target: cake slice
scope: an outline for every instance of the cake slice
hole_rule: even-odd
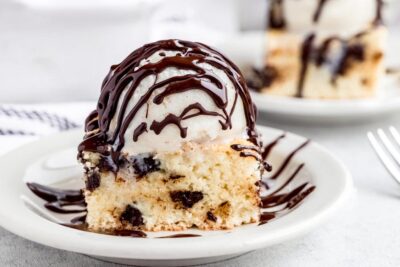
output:
[[[259,216],[259,199],[257,182],[260,178],[260,167],[258,161],[251,157],[242,158],[239,152],[232,149],[229,144],[200,145],[193,143],[188,143],[183,146],[181,150],[165,153],[139,155],[135,157],[128,157],[115,177],[113,172],[90,172],[86,178],[87,186],[85,193],[88,213],[87,222],[90,228],[96,231],[119,229],[137,229],[153,231],[166,230],[181,230],[196,226],[201,229],[207,230],[216,229],[227,229],[246,223],[258,222]],[[251,145],[241,139],[231,144],[241,144]],[[96,180],[95,184],[100,186],[93,188],[93,180]]]
[[[86,135],[79,147],[79,158],[84,167],[86,187],[84,193],[88,211],[86,221],[90,230],[98,232],[110,232],[118,230],[144,230],[149,231],[172,230],[182,230],[192,227],[206,230],[229,229],[244,224],[258,222],[260,217],[259,183],[264,167],[260,154],[260,146],[255,125],[255,109],[242,76],[237,67],[220,53],[202,44],[177,40],[166,40],[149,44],[135,51],[119,64],[112,67],[104,82],[96,110],[89,115],[86,122]]]
[[[270,6],[270,26],[267,32],[266,58],[262,69],[256,71],[249,77],[250,87],[265,94],[297,97],[335,99],[372,97],[378,93],[384,73],[384,54],[387,31],[381,20],[382,4],[380,0],[354,1],[317,1],[313,4],[304,0],[275,1]],[[361,10],[355,17],[347,13],[356,8]],[[338,9],[342,12],[342,16],[338,16]],[[299,15],[294,17],[294,12]]]

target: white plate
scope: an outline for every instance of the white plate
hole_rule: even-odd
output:
[[[368,120],[378,118],[383,115],[393,113],[400,110],[400,90],[399,77],[391,76],[386,81],[382,94],[375,98],[367,99],[341,100],[317,100],[297,98],[273,96],[268,96],[260,93],[252,92],[252,98],[256,105],[259,111],[263,111],[276,116],[288,118],[292,120],[302,121],[325,122],[342,122],[358,120]]]
[[[172,266],[196,264],[216,261],[283,242],[307,233],[323,222],[346,198],[351,191],[352,183],[350,175],[342,163],[322,147],[312,142],[292,158],[289,167],[278,180],[275,186],[284,181],[301,163],[306,163],[298,179],[310,181],[317,188],[298,207],[282,217],[260,226],[253,224],[236,228],[230,231],[208,231],[190,230],[185,232],[201,234],[201,237],[156,239],[151,237],[168,235],[172,233],[149,233],[149,238],[137,238],[110,236],[71,229],[53,222],[62,218],[43,210],[41,214],[29,207],[34,203],[40,210],[43,203],[27,189],[25,182],[30,181],[62,187],[75,187],[82,182],[80,178],[81,169],[75,162],[77,145],[82,136],[82,131],[72,131],[51,136],[19,148],[0,158],[0,168],[3,174],[0,180],[0,225],[9,231],[35,242],[60,249],[81,253],[109,261],[130,264],[154,266]],[[295,148],[306,139],[293,134],[288,135],[275,147],[268,161],[276,166]],[[281,131],[264,127],[258,127],[266,142],[274,139]]]

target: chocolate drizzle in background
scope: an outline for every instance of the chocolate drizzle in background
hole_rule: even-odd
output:
[[[323,9],[325,5],[328,0],[318,0],[317,8],[316,9],[313,16],[313,23],[318,23],[322,13]]]
[[[376,11],[375,18],[373,22],[374,25],[382,25],[384,23],[383,20],[383,8],[385,4],[385,1],[383,0],[376,0]]]
[[[308,182],[303,183],[293,189],[290,189],[292,182],[296,179],[300,179],[298,175],[305,165],[304,163],[300,164],[291,175],[287,179],[282,177],[283,172],[288,168],[294,156],[309,144],[309,140],[306,140],[286,156],[283,160],[279,168],[270,176],[265,173],[260,185],[269,190],[269,182],[276,180],[283,180],[284,182],[277,188],[265,195],[261,196],[261,208],[268,211],[263,210],[260,216],[260,225],[285,215],[295,208],[310,194],[314,191],[315,187]],[[81,213],[86,212],[86,205],[84,201],[84,196],[82,190],[70,190],[58,189],[34,183],[28,183],[27,187],[37,196],[47,202],[43,206],[55,213]],[[249,150],[262,158],[263,161],[266,161],[275,147],[286,137],[286,134],[282,134],[264,146],[260,150],[254,146],[234,145],[233,149],[243,152]],[[86,221],[86,214],[72,218],[70,222],[61,225],[79,230],[88,231]],[[118,230],[107,234],[121,236],[138,237],[142,238],[147,236],[145,232],[134,230]],[[199,235],[189,234],[175,234],[177,235],[163,236],[158,238],[172,238],[199,237]],[[71,209],[64,207],[77,206],[82,207],[79,209]],[[51,207],[58,207],[56,210]]]
[[[332,69],[332,75],[331,82],[334,86],[338,77],[345,74],[350,67],[352,61],[363,61],[365,58],[364,45],[355,43],[350,44],[348,40],[343,39],[337,36],[328,37],[319,47],[314,44],[316,34],[312,32],[304,38],[301,45],[300,62],[300,67],[296,93],[295,97],[303,97],[303,90],[307,76],[308,65],[310,61],[314,61],[318,67],[326,63],[330,63],[327,57],[330,47],[333,42],[339,42],[341,51],[337,64]],[[249,88],[258,91],[264,88],[268,88],[274,81],[279,76],[279,72],[272,66],[267,66],[262,70],[252,70],[252,76],[248,82]],[[268,28],[275,30],[284,30],[287,26],[284,11],[284,0],[271,0],[269,8],[269,21]],[[383,8],[386,3],[382,0],[376,0],[376,11],[375,16],[372,21],[372,26],[379,26],[383,24]],[[327,7],[326,3],[330,0],[318,0],[315,11],[313,12],[312,19],[313,24],[318,24],[323,14],[323,10]],[[355,35],[351,39],[356,41],[368,32],[366,30]]]
[[[284,0],[271,0],[269,2],[268,23],[268,28],[273,29],[281,30],[286,28],[287,24],[285,17],[284,6]],[[315,10],[313,14],[312,18],[313,24],[318,23],[326,3],[329,0],[318,0],[318,2]],[[381,0],[377,0],[378,2]]]
[[[268,10],[268,23],[267,28],[274,29],[282,29],[286,28],[286,21],[284,11],[284,3],[283,5],[284,0],[272,0],[267,3],[269,3]]]
[[[307,36],[302,44],[300,57],[301,59],[301,64],[300,69],[299,78],[297,86],[297,92],[295,96],[296,97],[303,97],[303,90],[307,73],[309,61],[310,56],[312,55],[313,47],[313,43],[315,38],[315,34],[313,33]]]
[[[120,152],[125,142],[124,138],[126,130],[141,108],[151,101],[157,105],[162,104],[165,98],[171,95],[191,90],[200,90],[206,93],[221,112],[208,111],[199,102],[191,103],[178,115],[169,113],[162,121],[153,121],[150,126],[144,122],[140,123],[134,131],[132,138],[136,142],[144,132],[151,131],[159,135],[167,125],[174,125],[180,129],[180,138],[185,138],[188,129],[181,124],[183,120],[202,115],[219,117],[220,127],[224,130],[232,128],[231,118],[239,97],[242,101],[246,117],[248,140],[257,146],[261,145],[258,140],[258,135],[255,128],[256,114],[256,109],[250,98],[246,85],[238,68],[228,59],[218,52],[203,44],[178,40],[164,40],[148,44],[134,51],[118,65],[114,65],[103,82],[97,109],[90,114],[86,121],[86,127],[87,133],[83,141],[79,146],[79,158],[83,151],[98,152],[101,156],[102,166],[105,170],[117,172],[120,158]],[[236,92],[232,107],[228,111],[227,89],[222,81],[211,71],[200,66],[203,62],[223,71],[232,83]],[[152,74],[156,76],[155,82],[129,111],[128,104],[141,81]],[[175,76],[159,82],[156,77],[164,70],[171,67],[190,71],[194,73],[180,76]],[[160,51],[175,51],[176,55],[163,57],[158,62],[145,64],[140,66],[141,61]],[[110,123],[115,116],[116,125],[113,135],[109,136]],[[127,90],[125,94],[121,99],[123,90]]]
[[[335,85],[338,77],[341,75],[345,75],[351,67],[353,62],[361,62],[365,60],[365,47],[357,40],[363,36],[368,32],[360,32],[351,38],[351,41],[335,36],[330,37],[324,40],[321,45],[318,46],[314,44],[316,35],[312,33],[306,37],[302,44],[301,55],[301,64],[296,97],[303,97],[303,90],[306,78],[309,63],[313,61],[318,68],[324,64],[332,64],[331,71],[331,83]],[[330,48],[335,41],[340,44],[340,54],[335,64],[329,60],[328,53]]]
[[[350,43],[349,40],[346,40],[337,36],[332,36],[324,40],[324,41],[320,47],[314,47],[313,42],[315,38],[315,33],[311,33],[308,37],[306,37],[302,45],[303,47],[301,58],[301,68],[299,78],[297,96],[301,98],[304,85],[305,76],[307,72],[307,68],[308,62],[314,60],[317,66],[320,66],[325,63],[330,63],[327,56],[330,47],[333,42],[339,42],[341,51],[340,56],[336,65],[332,70],[332,74],[331,83],[335,85],[338,76],[345,74],[350,67],[352,61],[363,61],[365,58],[365,48],[361,43],[357,43],[357,40],[365,35],[369,31],[367,30],[356,34],[350,39],[356,42]],[[376,0],[376,12],[375,17],[372,22],[372,26],[379,26],[383,24],[383,12],[384,0]],[[316,12],[314,13],[313,22],[318,23],[323,8],[328,0],[319,0]],[[304,49],[305,47],[309,47],[309,49]]]

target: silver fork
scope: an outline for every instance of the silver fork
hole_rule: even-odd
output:
[[[377,155],[380,160],[385,167],[397,183],[400,184],[400,153],[395,146],[400,146],[400,134],[394,126],[389,126],[389,131],[392,137],[395,142],[391,141],[388,136],[383,129],[379,128],[377,131],[377,135],[370,131],[367,134],[369,141]]]

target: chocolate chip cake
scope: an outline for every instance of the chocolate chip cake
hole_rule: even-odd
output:
[[[259,183],[262,171],[267,168],[260,157],[260,144],[255,126],[256,111],[240,71],[234,64],[220,53],[203,44],[178,40],[166,40],[148,44],[134,51],[119,64],[113,66],[103,83],[97,108],[87,117],[84,140],[79,146],[79,158],[84,167],[86,188],[84,192],[87,209],[86,223],[91,231],[136,230],[156,231],[167,230],[181,230],[193,227],[205,230],[228,229],[244,224],[258,222],[260,217]]]
[[[271,0],[269,10],[269,26],[267,33],[266,57],[263,68],[255,70],[249,77],[249,87],[266,94],[284,96],[331,99],[372,97],[378,94],[384,72],[384,54],[387,31],[382,22],[383,0],[320,0],[316,1],[302,0]]]

